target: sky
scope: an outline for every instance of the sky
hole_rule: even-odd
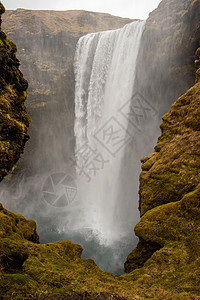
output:
[[[149,13],[157,7],[161,0],[1,0],[6,9],[13,9],[21,8],[28,9],[34,9],[41,10],[39,9],[52,10],[73,10],[75,9],[92,11],[97,12],[104,12],[109,13],[113,15],[124,17],[143,19],[147,18]]]

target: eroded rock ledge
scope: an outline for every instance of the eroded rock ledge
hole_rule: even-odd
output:
[[[28,83],[24,78],[19,68],[20,63],[15,54],[17,49],[14,43],[7,38],[4,32],[2,32],[0,26],[0,182],[3,178],[13,168],[23,151],[25,143],[28,139],[27,128],[29,125],[29,119],[24,104],[27,94]],[[5,9],[0,1],[0,25],[1,23],[1,16]]]

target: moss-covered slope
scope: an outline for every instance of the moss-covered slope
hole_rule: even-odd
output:
[[[2,32],[0,27],[0,181],[12,168],[16,163],[20,156],[20,155],[24,148],[25,143],[28,139],[27,128],[29,124],[29,119],[24,104],[27,94],[26,92],[28,85],[19,69],[19,62],[15,55],[17,49],[14,43],[7,38],[4,32]],[[0,1],[0,24],[1,22],[1,16],[4,12],[4,8]]]
[[[120,299],[125,294],[128,298],[125,299],[132,299],[131,284],[122,278],[119,280],[111,274],[102,272],[91,259],[81,260],[82,247],[67,241],[62,241],[54,243],[42,245],[38,244],[38,237],[35,228],[36,226],[34,221],[28,220],[21,216],[10,212],[0,206],[0,298],[3,299],[29,299],[33,297],[44,299],[45,295],[65,294],[67,293],[71,295],[68,299]],[[119,293],[121,296],[114,296]]]
[[[162,134],[159,139],[154,153],[149,156],[142,159],[143,164],[140,179],[140,210],[142,218],[135,228],[135,233],[139,237],[140,241],[136,249],[129,255],[125,264],[125,268],[126,272],[130,272],[138,268],[142,269],[133,272],[139,272],[140,276],[145,273],[154,278],[154,284],[159,284],[168,289],[184,293],[188,291],[200,296],[200,82],[199,77],[200,69],[197,69],[197,77],[196,84],[173,104],[171,111],[164,116],[161,126]],[[197,68],[200,66],[199,59],[200,49],[197,50],[195,63]]]
[[[195,287],[191,288],[188,282],[186,287],[172,288],[172,282],[162,275],[166,259],[174,265],[173,257],[169,260],[170,252],[163,254],[156,262],[156,256],[152,263],[144,271],[136,270],[129,274],[121,276],[117,276],[101,271],[91,259],[81,259],[82,247],[67,241],[63,241],[41,245],[36,231],[36,225],[34,221],[26,219],[20,215],[9,212],[0,205],[0,299],[67,299],[108,300],[113,299],[117,300],[159,299],[198,299],[195,295],[195,290],[198,272],[191,278]],[[180,293],[181,289],[187,292],[182,295]],[[177,280],[173,281],[173,287],[176,286]],[[156,267],[159,262],[159,271]],[[185,259],[185,251],[182,258]],[[168,281],[168,285],[164,284]]]

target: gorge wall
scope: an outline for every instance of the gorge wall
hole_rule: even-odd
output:
[[[6,11],[0,2],[0,181],[4,178],[15,165],[24,149],[25,144],[28,139],[27,128],[29,125],[29,117],[27,114],[24,104],[27,94],[27,90],[28,84],[23,75],[19,69],[20,62],[16,57],[17,48],[13,42],[7,38],[6,34],[1,29],[1,15]]]
[[[158,112],[160,117],[168,111],[171,104],[194,84],[195,79],[194,60],[195,52],[199,46],[200,36],[200,24],[199,20],[200,4],[199,0],[162,0],[157,9],[150,13],[144,34],[138,61],[137,80],[138,91],[150,102],[154,104]],[[154,74],[153,78],[150,74]]]

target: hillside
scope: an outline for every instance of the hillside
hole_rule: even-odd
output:
[[[22,29],[23,24],[32,32],[36,33],[40,33],[40,27],[42,31],[48,32],[52,34],[56,34],[63,31],[73,32],[77,36],[83,34],[99,31],[110,30],[119,28],[132,21],[131,19],[118,17],[105,13],[98,13],[80,10],[57,11],[39,10],[32,10],[18,9],[15,11],[7,11],[6,14],[4,24],[5,28],[9,28],[8,33],[12,34],[18,30]],[[38,24],[38,27],[34,25]]]

